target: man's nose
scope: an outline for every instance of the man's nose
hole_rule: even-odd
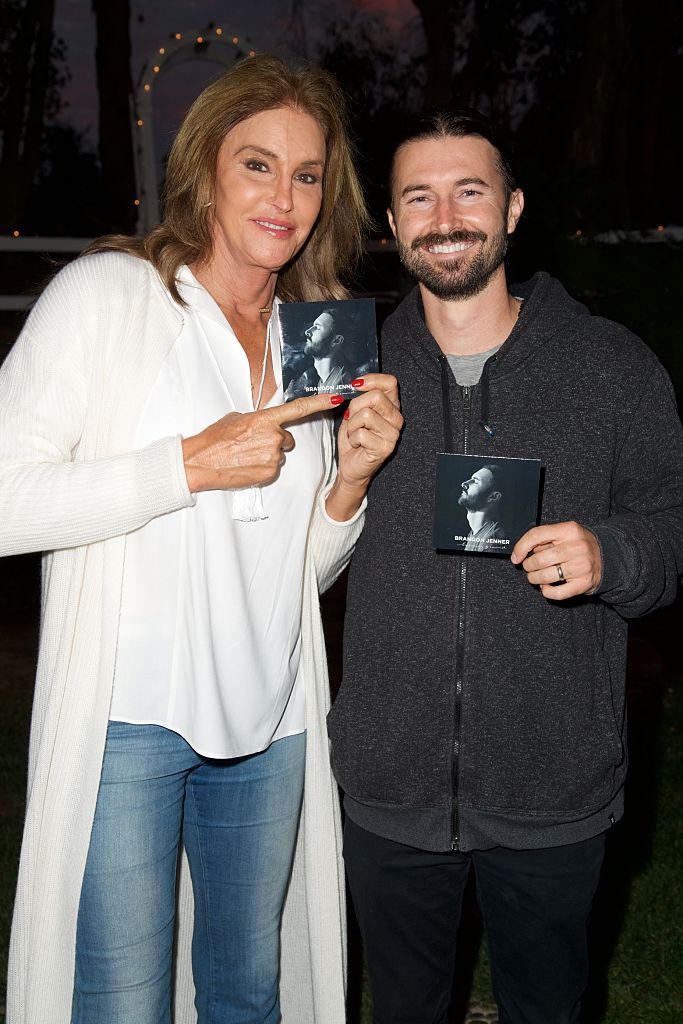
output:
[[[461,227],[463,222],[462,214],[457,204],[449,197],[442,197],[437,200],[435,208],[436,225],[442,234],[446,234],[450,231]]]

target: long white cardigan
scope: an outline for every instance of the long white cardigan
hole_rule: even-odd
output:
[[[7,1024],[70,1024],[77,910],[99,781],[111,697],[126,534],[157,516],[194,504],[183,471],[180,438],[166,438],[138,452],[130,451],[137,418],[161,364],[180,331],[183,316],[149,263],[123,254],[106,253],[79,259],[60,272],[41,297],[0,372],[0,555],[35,550],[50,552],[44,556],[41,637],[29,755],[27,812],[11,940]],[[301,669],[306,693],[307,756],[304,807],[282,929],[281,986],[283,1021],[287,1024],[344,1024],[345,922],[340,825],[336,787],[330,771],[325,723],[329,694],[318,592],[328,587],[346,563],[362,526],[362,512],[343,525],[326,517],[318,501],[312,519],[303,588]],[[181,867],[174,1021],[179,1024],[196,1022],[189,948],[193,905],[186,863]],[[323,431],[330,479],[334,475],[331,427]]]

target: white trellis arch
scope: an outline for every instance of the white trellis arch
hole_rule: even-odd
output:
[[[162,73],[182,62],[201,59],[230,67],[239,56],[254,56],[255,52],[249,39],[212,24],[204,30],[172,34],[168,43],[157,50],[143,66],[135,94],[131,99],[131,124],[137,196],[135,202],[138,209],[137,232],[143,235],[160,222],[160,207],[154,137],[153,96],[155,82]]]

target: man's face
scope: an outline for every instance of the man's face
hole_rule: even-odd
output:
[[[497,273],[502,273],[508,235],[514,231],[523,207],[523,196],[520,190],[513,192],[507,204],[504,184],[494,148],[487,140],[476,136],[419,140],[408,143],[399,149],[394,162],[392,209],[387,212],[391,228],[396,238],[400,258],[408,270],[426,288],[443,300],[463,299],[480,293]]]
[[[305,330],[307,340],[304,348],[304,352],[315,358],[324,358],[329,356],[336,345],[342,340],[334,331],[334,320],[330,313],[323,312],[313,321],[312,325]]]
[[[489,469],[483,467],[478,470],[468,479],[461,483],[461,493],[458,499],[458,504],[469,511],[481,511],[491,502],[501,495],[493,490],[493,475]]]

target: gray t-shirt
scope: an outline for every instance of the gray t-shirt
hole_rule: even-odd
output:
[[[468,355],[457,355],[447,354],[447,359],[457,383],[461,386],[473,386],[479,382],[484,364],[502,346],[498,345],[486,351]]]

